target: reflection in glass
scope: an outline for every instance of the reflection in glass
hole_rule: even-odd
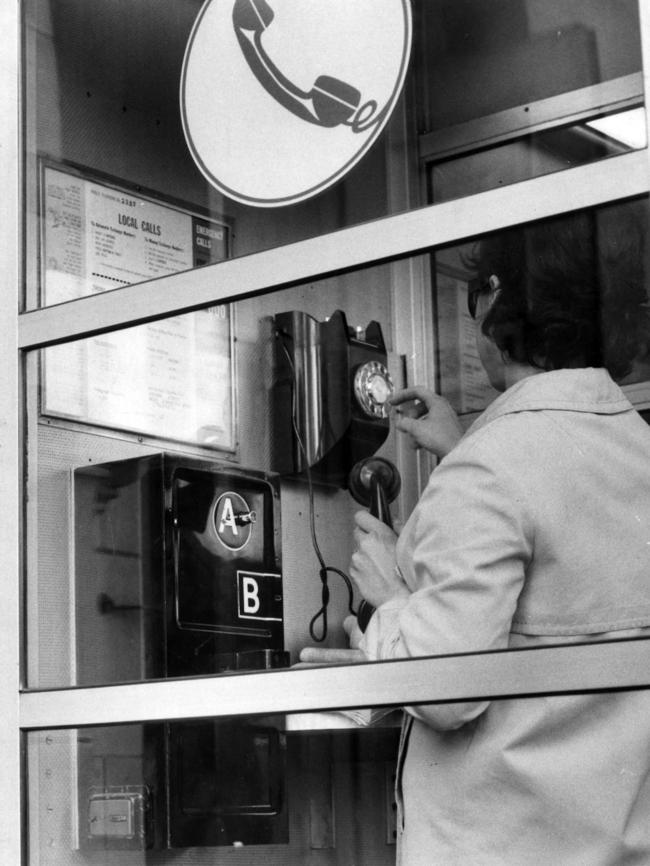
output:
[[[116,726],[29,733],[27,740],[29,864],[45,866],[105,866],[109,864],[178,864],[192,866],[238,863],[257,864],[303,864],[313,857],[326,864],[358,862],[374,866],[388,866],[395,861],[394,787],[398,732],[398,719],[381,728],[364,730],[330,716],[305,716],[293,721],[291,717]]]
[[[421,92],[426,132],[439,131],[517,109],[522,113],[531,113],[531,106],[573,92],[575,109],[591,87],[624,78],[642,69],[637,1],[625,0],[618,5],[616,17],[608,0],[592,0],[588,3],[539,0],[505,0],[485,5],[478,0],[426,0],[418,5],[423,75],[430,86]]]
[[[568,235],[574,231],[582,247],[568,252],[568,257],[574,260],[575,279],[598,285],[588,311],[576,311],[575,316],[589,316],[588,326],[593,332],[593,348],[589,365],[598,366],[607,363],[616,379],[632,397],[641,412],[650,408],[650,393],[644,384],[650,377],[650,347],[647,323],[646,275],[650,266],[648,258],[648,208],[646,199],[599,208],[575,217],[560,217],[541,223],[532,223],[529,230],[517,228],[493,235],[495,249],[502,239],[509,239],[510,249],[523,248],[535,241],[543,246],[544,224],[551,238],[554,224],[559,235],[566,224]],[[477,350],[475,325],[468,309],[467,296],[473,285],[480,285],[489,275],[477,272],[480,246],[490,247],[490,236],[436,251],[436,309],[438,369],[440,391],[460,414],[472,415],[486,408],[498,394],[488,380]],[[535,265],[521,253],[518,263],[520,292],[526,293],[526,279],[534,279]],[[577,226],[581,220],[585,226],[579,230],[570,228],[572,220]]]
[[[191,445],[200,445],[226,452],[235,451],[236,398],[233,333],[231,308],[226,304],[193,313],[44,350],[42,357],[41,411],[45,416],[154,437],[163,429],[166,439]]]
[[[436,160],[432,200],[437,201],[599,159],[618,151],[585,123],[643,103],[638,13],[636,0],[621,0],[612,16],[610,0],[526,0],[506,0],[489,6],[479,0],[419,0],[413,3],[414,41],[404,94],[385,129],[364,157],[335,185],[310,200],[283,207],[260,208],[238,203],[212,188],[193,159],[183,133],[179,92],[184,51],[201,7],[200,0],[117,6],[97,0],[30,0],[25,4],[26,120],[27,308],[89,292],[97,291],[205,264],[206,257],[192,257],[181,225],[169,225],[169,212],[192,214],[209,226],[225,223],[233,232],[227,255],[238,256],[311,237],[425,204],[418,196],[423,164]],[[59,227],[59,248],[49,256],[47,230],[57,209],[46,173],[71,174],[88,184],[119,192],[125,208],[109,208],[105,199],[91,206],[71,188],[66,200],[71,222]],[[148,251],[157,255],[138,262],[124,232],[149,236]],[[378,53],[376,29],[363,27],[369,41],[362,47],[371,57]],[[134,217],[134,209],[165,215],[165,220]],[[52,287],[52,263],[57,258],[59,283]],[[469,155],[498,142],[500,151]],[[280,13],[277,17],[270,35],[283,32]],[[303,88],[316,80],[301,68]],[[109,274],[90,265],[114,265]],[[154,228],[154,233],[142,231],[143,221]],[[232,84],[216,80],[214,90]],[[270,146],[252,136],[260,148]],[[308,157],[319,160],[317,148]]]
[[[503,142],[432,162],[429,167],[429,194],[432,204],[504,186],[571,167],[575,167],[646,146],[645,110],[641,108],[606,116],[571,126],[558,126],[552,129],[524,135],[518,130]]]
[[[300,650],[324,637],[324,647],[346,646],[342,625],[351,605],[344,579],[354,547],[353,513],[361,507],[351,494],[349,473],[360,459],[376,455],[398,466],[403,481],[399,495],[389,506],[394,518],[407,519],[419,495],[416,454],[396,431],[395,415],[382,417],[353,390],[359,368],[377,369],[379,345],[369,323],[380,324],[385,346],[381,360],[396,388],[414,383],[410,365],[435,352],[438,380],[429,383],[451,402],[465,427],[497,396],[480,361],[476,324],[467,310],[468,287],[491,276],[477,271],[476,251],[485,238],[434,251],[433,294],[422,259],[412,260],[406,269],[415,295],[432,296],[435,313],[421,337],[396,330],[392,304],[394,265],[373,268],[236,304],[234,362],[237,385],[237,450],[229,453],[199,439],[182,444],[173,439],[173,427],[162,421],[150,437],[113,426],[45,414],[37,403],[39,367],[30,363],[29,448],[31,491],[28,502],[27,617],[28,686],[32,688],[102,683],[279,667],[297,662]],[[590,243],[569,251],[579,280],[596,281],[585,320],[593,339],[588,363],[599,367],[612,348],[626,356],[611,368],[635,406],[645,415],[650,409],[650,362],[646,329],[647,200],[604,206],[576,218],[592,229]],[[102,390],[117,370],[96,368],[68,370],[69,379]],[[120,375],[120,392],[130,396],[139,379]],[[510,229],[508,237],[534,238],[540,227],[532,223],[525,235]],[[94,339],[46,350],[53,353],[77,350]],[[164,321],[157,328],[174,339],[178,329]],[[328,441],[330,466],[317,446]],[[559,338],[560,348],[574,324],[568,322]],[[329,593],[328,622],[323,619],[323,601]],[[192,363],[191,349],[179,356]],[[305,470],[311,462],[311,490]],[[624,315],[631,303],[637,314]],[[309,409],[310,424],[301,417]]]
[[[386,457],[395,461],[395,438],[383,410],[389,381],[403,385],[403,364],[395,352],[391,316],[393,268],[382,266],[246,301],[52,347],[29,357],[29,461],[35,485],[27,507],[29,532],[27,648],[29,688],[95,684],[278,667],[297,661],[300,648],[310,642],[310,629],[328,645],[343,642],[341,622],[351,603],[345,580],[352,544],[352,515],[358,506],[345,486],[353,464],[381,448]],[[322,568],[330,595],[324,610]]]
[[[435,817],[434,832],[445,818],[449,844],[469,864],[475,852],[496,852],[493,863],[571,863],[561,855],[573,854],[577,862],[623,862],[626,850],[647,851],[646,817],[650,794],[645,766],[648,746],[647,718],[649,692],[637,691],[493,700],[482,724],[470,723],[441,737],[429,729],[411,732],[400,744],[399,716],[378,727],[361,728],[339,721],[331,714],[99,727],[31,732],[26,737],[26,823],[29,866],[167,866],[227,866],[244,862],[249,866],[300,866],[304,864],[393,866],[398,845],[410,857],[402,831],[409,821]],[[408,755],[428,738],[440,741],[429,761],[408,765]],[[509,718],[540,725],[533,738],[525,738],[504,723]],[[637,719],[632,738],[618,736],[617,725]],[[580,710],[587,725],[578,737],[569,720]],[[458,802],[458,791],[465,785],[481,795]],[[408,766],[397,759],[400,748]]]

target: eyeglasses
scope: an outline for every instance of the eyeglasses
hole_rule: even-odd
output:
[[[490,305],[495,299],[500,287],[500,279],[493,274],[486,280],[475,279],[468,282],[467,303],[469,313],[472,319],[476,319],[477,312],[478,300],[481,295],[490,295]]]

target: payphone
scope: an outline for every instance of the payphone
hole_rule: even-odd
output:
[[[277,476],[204,459],[163,453],[79,468],[74,473],[77,683],[83,685],[288,666],[289,658],[284,649],[280,511],[280,492]],[[283,736],[276,727],[200,721],[144,725],[127,752],[124,739],[113,743],[109,730],[81,742],[78,749],[80,843],[88,849],[127,849],[287,842]]]
[[[303,312],[293,311],[278,314],[274,317],[275,339],[274,420],[274,468],[284,476],[304,476],[311,490],[312,480],[348,489],[356,499],[366,504],[364,482],[367,471],[359,472],[385,441],[389,431],[389,399],[394,389],[381,327],[373,320],[364,328],[351,329],[343,312],[338,310],[323,322]],[[348,576],[338,568],[327,565],[315,543],[315,552],[320,564],[321,606],[309,624],[310,637],[317,642],[325,641],[328,633],[327,611],[330,597],[328,578],[330,572],[339,574],[348,588],[348,611],[354,615],[352,585]],[[370,472],[374,493],[369,500],[381,499],[387,512],[385,472]],[[376,466],[390,465],[394,472],[390,498],[394,498],[400,488],[396,468],[377,457]],[[362,600],[358,613],[360,622],[365,627],[373,609]],[[313,535],[313,497],[309,494]]]
[[[349,327],[344,313],[338,309],[326,321],[319,321],[304,312],[294,311],[278,314],[274,318],[275,334],[274,433],[274,469],[282,475],[301,475],[309,471],[312,479],[345,488],[352,468],[357,462],[375,453],[389,433],[388,400],[393,391],[393,381],[387,366],[387,354],[380,324],[372,320],[363,330]]]
[[[78,646],[77,682],[84,685],[121,681],[213,673],[228,670],[287,666],[289,661],[284,649],[279,484],[276,476],[198,458],[186,458],[166,453],[79,468],[74,472],[76,601]]]

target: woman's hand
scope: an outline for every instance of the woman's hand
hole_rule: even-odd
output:
[[[419,386],[395,391],[389,402],[395,409],[399,416],[395,428],[409,435],[415,448],[422,447],[441,459],[453,449],[463,435],[457,414],[446,399],[432,391]]]
[[[300,652],[299,657],[300,661],[295,667],[314,665],[347,664],[354,664],[367,661],[366,655],[360,649],[345,649],[313,647],[305,647]]]
[[[350,649],[306,647],[300,651],[300,663],[296,666],[320,664],[352,664],[367,661],[367,657],[363,651],[359,649],[362,633],[359,629],[356,616],[350,615],[344,619],[343,628],[347,635]]]
[[[356,525],[354,536],[356,548],[351,558],[350,573],[360,595],[376,608],[394,596],[408,591],[406,585],[398,573],[396,567],[395,550],[397,535],[391,528],[365,511],[358,511],[354,517]]]

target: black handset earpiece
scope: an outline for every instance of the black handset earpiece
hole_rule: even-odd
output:
[[[233,9],[232,19],[235,32],[242,51],[254,75],[267,92],[285,108],[304,120],[325,127],[333,127],[344,124],[349,125],[356,133],[379,121],[382,115],[375,116],[377,104],[373,99],[360,106],[361,95],[358,89],[332,76],[320,74],[308,92],[300,88],[286,77],[272,61],[262,44],[262,34],[274,20],[274,12],[265,0],[236,0]]]

